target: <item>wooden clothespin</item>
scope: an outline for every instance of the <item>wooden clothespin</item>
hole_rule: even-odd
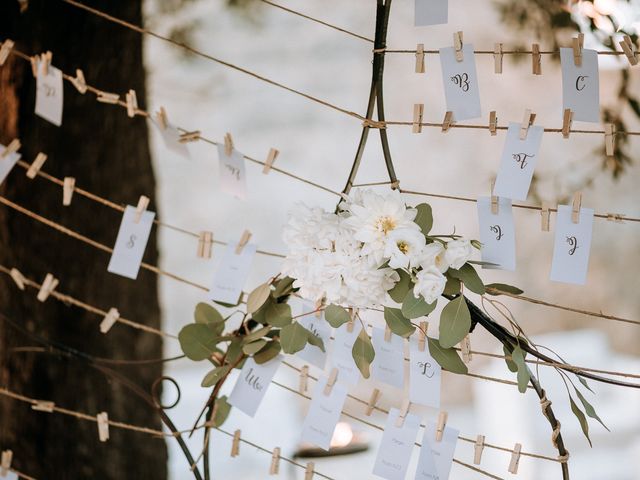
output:
[[[425,351],[426,344],[427,338],[428,326],[428,322],[424,321],[421,321],[420,324],[418,346],[419,351]]]
[[[448,413],[444,411],[443,411],[439,413],[438,420],[435,433],[435,437],[436,441],[440,442],[442,439],[446,425],[448,417]]]
[[[25,284],[26,280],[25,278],[20,271],[16,268],[11,268],[10,273],[10,275],[13,280],[16,284],[20,290],[25,290]]]
[[[182,133],[179,138],[179,142],[184,144],[185,143],[193,142],[199,140],[201,135],[201,131],[197,130],[195,131]]]
[[[398,414],[395,424],[396,427],[399,428],[403,426],[405,419],[410,409],[411,403],[408,399],[404,399]]]
[[[491,136],[495,136],[497,133],[497,121],[498,123],[497,115],[496,111],[492,111],[490,112],[489,123],[489,129]]]
[[[125,96],[127,112],[127,115],[132,118],[136,115],[136,112],[138,108],[137,98],[135,90],[130,89]]]
[[[357,315],[357,311],[354,308],[350,307],[349,308],[350,319],[348,323],[347,321],[347,327],[346,325],[347,331],[349,333],[353,332],[355,324],[355,319]]]
[[[247,244],[251,238],[252,234],[249,230],[245,230],[242,235],[236,247],[235,252],[237,255],[241,254],[244,248]]]
[[[608,213],[607,216],[607,221],[612,221],[616,223],[624,223],[624,220],[626,215],[625,214],[613,213]]]
[[[385,342],[390,342],[392,337],[392,332],[389,326],[387,324],[385,327],[384,338]]]
[[[225,155],[227,156],[231,156],[233,152],[234,146],[233,140],[231,134],[227,132],[224,137],[224,147]]]
[[[85,94],[87,90],[87,86],[85,78],[82,70],[80,69],[76,69],[76,77],[71,79],[71,82],[74,86],[81,94]]]
[[[279,152],[276,148],[271,148],[269,151],[267,158],[265,162],[263,170],[263,174],[268,174],[270,171],[275,161],[279,154]]]
[[[45,76],[48,75],[50,66],[52,61],[52,52],[50,51],[46,51],[40,55],[40,59],[42,71]]]
[[[521,449],[522,447],[520,443],[516,443],[513,450],[508,470],[510,474],[517,474],[518,470],[521,453]]]
[[[503,73],[503,43],[495,43],[494,48],[494,73],[499,74]]]
[[[422,133],[422,125],[424,109],[424,104],[414,104],[413,113],[413,122],[412,133]]]
[[[322,309],[324,306],[324,298],[320,298],[322,299],[317,300],[315,304],[315,310],[316,310],[315,314],[316,318],[321,318],[322,316]]]
[[[237,429],[234,433],[232,442],[232,446],[230,455],[231,457],[235,457],[239,455],[240,444],[241,434],[241,430]]]
[[[97,420],[99,439],[101,442],[105,442],[109,440],[109,423],[108,416],[107,412],[101,412],[96,415]]]
[[[471,348],[470,343],[470,336],[468,333],[463,339],[461,342],[461,350],[463,362],[467,364],[471,362],[472,358]]]
[[[0,48],[0,66],[4,65],[14,46],[15,45],[13,41],[9,39],[6,39],[2,44]]]
[[[579,32],[578,36],[573,38],[572,41],[573,54],[574,62],[575,66],[579,67],[582,66],[582,51],[584,43],[584,34]]]
[[[314,473],[315,466],[314,462],[307,462],[305,470],[305,475],[304,480],[312,480],[315,472]]]
[[[303,394],[307,392],[308,388],[308,382],[309,366],[305,365],[301,368],[299,376],[299,387],[298,391]]]
[[[623,40],[619,42],[619,43],[629,62],[632,67],[638,64],[638,53],[629,35],[624,35]]]
[[[605,152],[607,156],[613,156],[615,151],[615,125],[611,123],[604,124],[605,136]]]
[[[76,181],[74,177],[64,177],[63,186],[63,206],[69,206],[71,203],[75,187],[75,183]]]
[[[149,198],[143,195],[141,195],[138,202],[135,213],[134,219],[134,223],[138,224],[140,221],[143,214],[146,210],[149,204],[150,200]]]
[[[167,129],[169,125],[168,119],[165,108],[162,105],[159,110],[155,113],[155,115],[157,122],[163,130]]]
[[[474,464],[476,465],[480,465],[481,461],[482,454],[484,449],[485,436],[483,435],[478,435],[475,443],[474,450]]]
[[[281,451],[280,447],[275,447],[272,453],[272,457],[269,471],[269,475],[278,475],[279,473],[279,469],[280,455]]]
[[[0,158],[4,158],[8,156],[17,152],[21,147],[21,143],[19,139],[15,138],[5,147],[3,151],[0,155]]]
[[[536,114],[529,109],[528,108],[525,112],[521,126],[519,136],[520,140],[525,140],[527,137],[529,127],[532,126],[535,120]]]
[[[491,199],[490,197],[491,205],[491,212],[494,216],[499,214],[499,197],[495,196],[493,192],[494,190],[495,184],[495,180],[494,178],[491,182]]]
[[[572,206],[572,214],[571,218],[573,224],[578,224],[580,219],[580,213],[582,196],[582,192],[576,192],[573,197]]]
[[[47,273],[46,277],[41,286],[37,295],[37,299],[41,302],[44,302],[54,290],[59,283],[58,279],[55,278],[51,273]]]
[[[450,128],[451,124],[453,123],[452,119],[453,115],[453,111],[447,111],[444,118],[442,126],[442,132],[446,133]]]
[[[118,320],[120,317],[119,311],[115,308],[111,307],[101,322],[99,327],[102,334],[106,334]]]
[[[334,385],[336,382],[338,374],[338,369],[334,367],[331,371],[331,372],[326,382],[325,386],[323,390],[323,394],[326,396],[330,395]]]
[[[29,58],[33,77],[36,78],[38,77],[38,69],[39,55],[34,55]]]
[[[550,230],[550,210],[549,205],[545,202],[543,202],[541,210],[541,230],[547,232]]]
[[[26,173],[26,176],[31,179],[34,179],[48,158],[47,155],[42,152],[39,152],[33,162],[28,169]]]
[[[36,403],[31,406],[32,410],[44,412],[51,413],[53,412],[55,407],[55,403],[51,401],[37,400],[36,399]]]
[[[535,75],[542,75],[541,62],[541,57],[539,45],[540,44],[534,43],[532,45],[532,73]]]
[[[12,450],[4,450],[1,455],[0,466],[0,477],[5,477],[11,469],[13,454]]]
[[[119,94],[100,91],[97,96],[97,101],[101,103],[113,104],[117,104],[119,102],[120,96]]]
[[[568,108],[564,110],[563,118],[562,135],[564,139],[569,138],[570,134],[571,127],[572,125],[573,113],[570,108],[569,110]]]
[[[463,31],[459,31],[453,33],[454,45],[455,57],[457,62],[460,62],[464,60],[463,55]]]
[[[375,407],[381,396],[381,393],[379,389],[375,388],[374,389],[370,397],[366,408],[365,413],[366,416],[370,416],[372,414],[373,410]]]
[[[213,236],[213,232],[209,231],[201,231],[199,234],[197,254],[197,258],[204,258],[208,259],[211,258],[212,252]]]
[[[416,54],[415,69],[415,73],[425,73],[425,59],[424,44],[419,43],[418,45],[417,43]]]

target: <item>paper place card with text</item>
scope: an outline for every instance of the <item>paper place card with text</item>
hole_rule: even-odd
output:
[[[35,113],[55,125],[60,126],[62,121],[63,105],[63,79],[62,72],[57,68],[49,65],[47,74],[45,75],[42,62],[38,61],[37,73]]]
[[[309,408],[302,427],[301,442],[308,442],[325,450],[329,450],[332,437],[336,426],[339,420],[347,395],[347,387],[341,383],[340,372],[336,382],[332,387],[331,392],[327,395],[324,394],[324,389],[327,382],[327,377],[320,378],[313,389],[312,398]]]
[[[580,208],[579,223],[572,223],[572,206],[558,205],[553,255],[550,279],[554,281],[584,285],[586,283],[593,226],[594,210],[589,208]]]
[[[422,441],[415,480],[445,480],[449,478],[455,450],[459,434],[459,431],[450,427],[445,427],[441,441],[436,441],[435,435],[436,427],[433,422],[427,422]]]
[[[498,210],[496,214],[492,213],[491,197],[478,197],[477,202],[478,218],[480,234],[482,261],[497,264],[497,266],[485,265],[481,268],[494,268],[514,271],[516,267],[516,249],[515,230],[512,209],[512,203],[510,199],[498,196]]]
[[[142,213],[138,222],[136,224],[136,207],[130,206],[126,206],[108,267],[107,271],[136,280],[149,237],[155,215],[154,212],[146,210]]]
[[[0,144],[0,184],[2,184],[19,159],[21,158],[21,154],[17,152],[11,153],[5,156],[1,156],[1,152],[5,150],[6,146]]]
[[[353,346],[362,326],[354,324],[352,332],[348,332],[348,324],[344,324],[335,330],[335,335],[331,351],[329,357],[329,365],[338,369],[340,381],[345,384],[356,385],[359,381],[360,377],[360,373],[353,359],[352,352]]]
[[[440,49],[440,58],[447,110],[453,112],[453,121],[459,121],[476,118],[482,116],[480,97],[473,44],[463,44],[463,61],[457,62],[454,47],[445,47]]]
[[[570,109],[573,113],[573,120],[600,123],[599,81],[598,56],[596,50],[582,49],[582,62],[580,67],[575,65],[572,48],[560,48],[560,54],[562,70],[563,109]]]
[[[374,327],[372,331],[372,341],[375,353],[374,359],[371,365],[371,376],[375,379],[397,388],[403,388],[404,382],[404,339],[397,335],[391,334],[388,342],[385,339],[385,330],[380,328]]]
[[[415,26],[424,26],[444,24],[448,23],[448,0],[415,0]]]
[[[409,400],[413,403],[429,407],[440,408],[441,388],[441,367],[432,357],[430,353],[428,344],[426,343],[423,351],[420,350],[418,341],[411,338],[410,343],[409,368]]]
[[[214,275],[213,282],[210,291],[210,298],[215,301],[234,305],[238,303],[248,276],[257,247],[254,243],[245,245],[240,253],[236,253],[236,243],[227,245],[225,249],[218,267]]]
[[[270,384],[276,372],[282,361],[283,356],[279,356],[263,364],[257,364],[252,357],[247,358],[242,369],[235,385],[228,399],[229,403],[251,417],[253,417],[263,399]]]
[[[399,415],[399,410],[396,408],[391,408],[386,420],[383,435],[374,466],[373,474],[388,480],[404,480],[418,432],[420,424],[420,417],[410,413],[407,414],[401,426],[395,426]]]
[[[231,155],[226,155],[224,143],[218,146],[219,164],[220,182],[221,190],[242,200],[246,200],[247,195],[246,172],[244,158],[242,154],[233,148]]]
[[[502,154],[500,166],[493,192],[496,196],[509,198],[513,200],[526,200],[537,161],[544,129],[540,126],[530,126],[525,140],[520,140],[520,123],[510,122],[508,128],[506,140]]]
[[[319,312],[321,316],[317,316],[316,313],[310,313],[299,318],[297,322],[322,340],[325,348],[325,353],[319,348],[308,343],[305,346],[297,355],[304,360],[321,369],[324,369],[326,363],[327,355],[326,351],[328,350],[331,340],[331,328],[324,318],[324,312]],[[303,313],[313,312],[316,308],[311,303],[303,302]]]

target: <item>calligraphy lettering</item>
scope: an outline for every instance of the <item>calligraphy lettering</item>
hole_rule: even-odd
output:
[[[460,87],[463,92],[467,92],[469,90],[470,86],[469,77],[467,73],[462,73],[464,74],[457,74],[449,78],[451,79],[451,80],[455,85]]]
[[[586,86],[586,79],[590,77],[588,76],[581,75],[576,77],[575,87],[577,91],[583,91]]]
[[[496,240],[499,241],[500,241],[503,236],[502,230],[500,225],[497,224],[495,225],[490,226],[490,231],[491,231],[496,234]]]
[[[535,157],[535,155],[530,155],[526,153],[514,153],[513,155],[512,153],[512,158],[519,164],[521,169],[524,169],[528,164],[527,159]]]
[[[427,362],[418,362],[418,365],[421,370],[421,374],[427,377],[427,378],[431,378],[434,376],[435,372],[432,368],[432,367],[431,363]]]
[[[575,252],[578,247],[578,242],[576,237],[575,236],[571,236],[566,238],[566,242],[567,242],[570,248],[569,247],[568,254],[571,256],[573,256]]]
[[[262,391],[263,387],[263,386],[260,382],[260,377],[256,375],[254,375],[253,370],[253,368],[250,368],[245,377],[245,380],[249,386],[250,386],[255,390]]]

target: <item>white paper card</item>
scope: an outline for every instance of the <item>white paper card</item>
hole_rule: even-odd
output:
[[[526,138],[522,141],[519,136],[521,124],[514,122],[510,122],[508,128],[507,135],[493,194],[500,197],[505,197],[514,200],[526,200],[534,171],[537,161],[544,128],[540,126],[530,126]]]
[[[307,343],[304,349],[297,353],[299,357],[320,369],[324,369],[327,357],[326,351],[328,350],[331,339],[331,328],[324,318],[324,313],[320,312],[320,317],[317,317],[315,313],[309,314],[299,318],[298,321],[302,326],[306,328],[323,341],[325,352],[313,345]],[[313,312],[315,309],[314,305],[305,302],[303,305],[303,313]]]
[[[415,480],[448,480],[459,433],[459,431],[449,427],[445,427],[442,439],[439,443],[435,439],[435,431],[436,427],[433,422],[427,422],[422,441]]]
[[[562,73],[563,109],[571,109],[573,113],[573,120],[589,122],[600,122],[599,86],[598,53],[594,50],[582,49],[582,63],[579,67],[575,65],[572,48],[560,48]]]
[[[16,152],[3,157],[0,156],[0,184],[2,184],[21,156],[19,153]],[[6,147],[0,143],[0,152],[4,151]]]
[[[383,435],[375,463],[373,473],[388,480],[404,480],[418,432],[420,423],[419,416],[409,413],[407,414],[401,427],[396,427],[396,421],[399,414],[399,410],[395,408],[391,408],[386,421]]]
[[[19,480],[20,476],[19,478],[18,474],[13,471],[8,471],[6,475],[4,476],[0,475],[0,479],[7,480]]]
[[[565,205],[559,205],[557,215],[553,257],[550,280],[583,285],[586,281],[591,243],[594,210],[589,208],[580,208],[579,224],[574,224],[571,219],[572,207]]]
[[[155,212],[145,210],[142,214],[138,223],[135,223],[136,211],[136,207],[131,206],[127,206],[123,215],[120,227],[107,270],[109,272],[133,279],[137,278],[140,266],[149,237],[155,214]]]
[[[375,353],[375,356],[371,366],[371,374],[373,378],[397,388],[403,388],[404,382],[404,339],[398,335],[392,334],[389,343],[385,339],[385,330],[380,328],[373,328],[372,333],[372,341]]]
[[[440,408],[441,388],[441,367],[430,355],[428,344],[425,347],[424,351],[420,351],[417,340],[410,340],[410,346],[409,369],[409,381],[410,385],[409,394],[409,400],[413,403],[429,407]]]
[[[153,122],[156,126],[167,148],[177,154],[187,158],[189,157],[189,152],[186,144],[180,142],[180,132],[173,124],[168,123],[165,129],[156,121],[154,119]]]
[[[325,450],[329,450],[331,441],[336,425],[339,420],[347,395],[347,387],[340,382],[340,375],[339,373],[338,380],[333,386],[329,395],[324,395],[324,390],[327,380],[326,378],[320,378],[313,391],[312,398],[302,429],[301,440],[315,445]]]
[[[63,107],[63,79],[62,72],[55,67],[49,65],[47,75],[45,75],[42,66],[42,62],[38,62],[38,72],[36,90],[36,94],[35,113],[45,119],[57,126],[61,126]]]
[[[415,0],[415,26],[425,26],[442,24],[446,24],[448,21],[448,0]]]
[[[353,345],[362,327],[355,324],[352,332],[348,332],[347,328],[347,324],[344,324],[335,330],[335,335],[329,360],[330,368],[337,368],[339,372],[338,378],[344,383],[352,385],[356,385],[359,381],[360,377],[360,373],[353,359],[352,352]]]
[[[214,301],[231,304],[236,304],[239,300],[250,271],[251,265],[256,252],[257,246],[254,244],[246,244],[239,255],[235,253],[237,243],[227,245],[220,263],[214,275],[213,282],[210,291],[210,298]]]
[[[223,191],[245,201],[247,194],[246,175],[244,159],[243,155],[238,151],[234,149],[230,156],[226,156],[224,144],[219,144],[218,146],[220,179],[222,192]]]
[[[460,121],[479,117],[482,115],[478,82],[473,44],[463,44],[463,61],[458,62],[455,57],[454,47],[445,47],[440,49],[440,58],[447,110],[453,112],[453,120]]]
[[[516,249],[515,230],[512,211],[512,203],[510,199],[503,197],[498,197],[498,214],[493,214],[491,210],[491,201],[490,197],[478,197],[477,204],[481,246],[481,257],[483,262],[490,262],[500,266],[484,266],[481,268],[497,268],[507,270],[514,271],[516,267]]]
[[[282,361],[282,356],[279,356],[263,364],[257,364],[252,357],[247,358],[242,369],[235,385],[228,399],[229,403],[251,417],[254,416],[276,372]]]

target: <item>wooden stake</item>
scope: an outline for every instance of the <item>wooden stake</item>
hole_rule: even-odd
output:
[[[571,126],[572,126],[573,112],[569,109],[565,109],[564,112],[563,117],[563,121],[562,134],[564,139],[569,138],[570,134]]]
[[[482,454],[484,449],[485,436],[483,435],[478,435],[475,443],[474,450],[474,464],[476,465],[480,465],[481,461]]]
[[[444,431],[446,427],[446,423],[448,418],[448,413],[444,411],[443,411],[439,413],[438,420],[436,428],[435,437],[436,441],[440,442],[442,439]]]
[[[453,34],[454,44],[455,57],[457,62],[461,62],[464,60],[463,55],[463,31],[458,31]]]
[[[541,56],[540,51],[539,44],[535,43],[532,46],[532,73],[535,75],[542,75],[541,62]]]
[[[413,120],[412,133],[422,133],[422,125],[424,108],[424,104],[414,104],[413,115]]]
[[[503,43],[495,43],[494,50],[494,73],[499,74],[503,73]]]
[[[26,173],[26,176],[31,179],[34,179],[48,158],[46,154],[39,152],[33,162],[28,169]]]
[[[497,121],[498,123],[497,115],[496,111],[492,111],[490,112],[489,123],[489,129],[491,136],[495,136],[497,133]]]
[[[240,444],[241,434],[241,430],[237,429],[234,433],[232,442],[232,446],[230,455],[231,457],[235,457],[239,455]]]
[[[51,273],[47,273],[46,277],[41,286],[37,295],[37,299],[41,302],[44,302],[54,290],[59,283],[59,282]]]
[[[372,413],[375,407],[381,396],[381,393],[379,389],[375,388],[374,389],[370,397],[366,408],[365,413],[366,416],[370,416]]]
[[[71,203],[75,187],[75,183],[76,181],[74,177],[64,177],[63,186],[63,200],[62,202],[63,206],[69,206]]]
[[[110,308],[110,309],[101,322],[99,327],[102,334],[106,334],[118,320],[120,317],[119,311],[115,308]]]
[[[138,202],[135,213],[134,219],[134,223],[138,224],[140,221],[143,214],[146,210],[149,204],[150,200],[149,198],[143,195],[141,195]]]
[[[211,258],[212,252],[213,236],[213,232],[209,231],[201,231],[199,234],[197,254],[197,258],[203,258],[207,259]]]
[[[20,290],[25,290],[25,286],[26,280],[25,278],[20,271],[16,268],[11,268],[10,273],[11,278],[12,278]]]
[[[275,447],[272,454],[272,458],[269,471],[269,475],[278,475],[279,473],[279,469],[280,455],[281,451],[280,447]]]
[[[241,254],[244,248],[247,244],[251,238],[252,234],[249,230],[245,230],[242,235],[235,249],[235,254],[239,255],[240,254]]]
[[[108,416],[107,412],[102,412],[96,415],[97,421],[99,438],[100,442],[105,442],[109,440],[109,425]]]
[[[513,450],[508,470],[512,474],[517,474],[518,470],[520,457],[521,453],[521,449],[522,447],[520,443],[516,443]]]
[[[278,150],[272,147],[269,151],[263,170],[262,174],[268,174],[270,171],[275,161],[279,154]]]
[[[416,52],[415,73],[425,73],[425,61],[424,44],[417,44]]]
[[[572,205],[572,223],[577,224],[579,223],[580,217],[581,202],[582,198],[582,193],[577,191],[574,195]]]

